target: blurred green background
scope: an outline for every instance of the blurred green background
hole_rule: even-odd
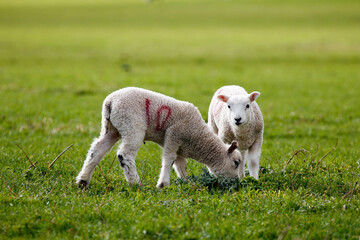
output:
[[[189,101],[197,106],[206,120],[207,110],[211,97],[217,88],[229,84],[241,85],[249,91],[259,90],[262,94],[258,100],[265,118],[266,132],[265,144],[286,144],[294,148],[301,146],[312,147],[321,140],[335,142],[335,138],[342,138],[351,151],[359,142],[359,103],[360,13],[358,1],[156,1],[149,2],[116,0],[94,1],[37,1],[16,0],[0,2],[0,77],[2,101],[0,107],[3,115],[1,129],[4,144],[15,141],[6,137],[11,128],[10,134],[18,134],[38,128],[46,133],[74,133],[80,130],[93,136],[98,134],[101,104],[106,95],[117,89],[128,86],[138,86],[161,92],[179,99]],[[282,137],[290,140],[284,143],[276,141]],[[21,141],[33,141],[27,138]]]

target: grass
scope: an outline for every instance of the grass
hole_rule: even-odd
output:
[[[360,36],[359,25],[360,7],[358,1],[264,1],[260,0],[252,1],[154,1],[150,3],[123,0],[87,1],[37,1],[15,0],[0,3],[0,164],[0,228],[1,238],[34,239],[92,238],[101,239],[204,239],[360,239],[359,185],[360,159],[360,116],[358,92],[360,88]],[[75,182],[92,139],[99,134],[102,101],[111,91],[128,86],[143,87],[194,103],[206,121],[209,102],[216,88],[228,84],[242,85],[249,91],[257,90],[262,93],[258,101],[265,119],[265,129],[261,160],[262,172],[258,181],[249,177],[239,180],[211,177],[201,165],[190,159],[188,166],[189,181],[178,180],[172,171],[170,187],[159,192],[155,186],[160,170],[161,149],[149,141],[140,150],[137,157],[137,168],[142,181],[141,187],[129,187],[123,177],[121,167],[114,159],[116,147],[109,153],[96,169],[88,191],[77,189]],[[50,163],[67,147],[73,144],[49,169]],[[37,165],[31,169],[29,160]]]

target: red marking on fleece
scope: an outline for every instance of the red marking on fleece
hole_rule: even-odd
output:
[[[219,100],[216,100],[216,102],[213,106],[213,112],[214,116],[216,116],[220,113],[223,106],[223,102]]]
[[[214,107],[212,107],[214,116],[217,116],[220,112],[222,108],[222,104],[223,102],[218,99],[216,99],[216,103],[212,106]],[[223,89],[219,89],[216,93],[218,96],[222,91]]]
[[[156,121],[156,126],[155,130],[159,131],[162,130],[166,123],[170,117],[172,112],[172,109],[168,106],[164,105],[162,106],[157,110]],[[163,122],[160,125],[160,115],[162,111],[167,111],[167,114]]]
[[[146,115],[147,121],[147,125],[150,125],[150,101],[147,97],[145,103]]]

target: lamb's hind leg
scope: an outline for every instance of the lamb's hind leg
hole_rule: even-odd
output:
[[[248,166],[250,174],[250,176],[252,176],[256,179],[258,179],[259,169],[259,162],[261,154],[262,139],[260,136],[249,149],[248,156]]]
[[[129,136],[123,136],[123,138],[122,142],[119,147],[117,154],[119,162],[123,170],[124,175],[127,182],[131,185],[140,184],[140,179],[137,172],[135,162],[135,158],[139,149],[141,146],[144,140],[145,133],[141,132],[137,132]]]
[[[175,171],[176,172],[178,177],[181,178],[186,179],[187,177],[186,166],[187,168],[187,160],[183,157],[178,155],[173,165],[173,167]]]
[[[81,171],[76,178],[76,182],[79,187],[88,187],[91,177],[95,168],[100,161],[104,156],[113,146],[120,138],[120,136],[117,131],[110,131],[106,133],[102,133],[99,138],[96,138],[93,142],[87,154],[87,156]]]

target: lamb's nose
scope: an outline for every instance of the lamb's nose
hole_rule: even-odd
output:
[[[236,125],[240,125],[241,123],[241,118],[234,118],[235,122]]]

